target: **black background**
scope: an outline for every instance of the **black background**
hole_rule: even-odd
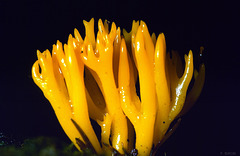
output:
[[[181,53],[187,53],[191,48],[196,56],[200,46],[204,46],[205,49],[204,54],[206,69],[206,81],[202,95],[194,107],[187,115],[183,117],[182,123],[174,134],[164,145],[161,150],[169,155],[213,155],[230,154],[234,155],[236,154],[240,155],[240,134],[239,121],[240,117],[239,108],[239,55],[240,49],[239,45],[240,11],[237,4],[231,4],[230,1],[214,3],[209,3],[193,1],[191,3],[158,1],[91,1],[45,1],[41,0],[25,1],[12,0],[14,1],[0,0],[0,97],[0,132],[10,135],[16,138],[24,138],[40,136],[54,136],[62,138],[62,140],[68,140],[61,128],[50,105],[43,95],[41,91],[33,82],[31,75],[31,68],[36,59],[36,50],[44,51],[46,49],[51,49],[53,44],[58,40],[66,43],[69,34],[76,28],[84,35],[84,27],[82,23],[84,19],[88,21],[94,16],[96,22],[100,18],[115,22],[117,26],[124,28],[130,31],[132,20],[143,20],[147,23],[150,33],[154,32],[158,35],[161,31],[165,33],[167,46],[168,51],[173,49],[177,50]]]

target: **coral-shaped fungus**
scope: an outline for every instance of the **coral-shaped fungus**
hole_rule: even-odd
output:
[[[63,45],[60,41],[53,45],[52,53],[48,50],[43,52],[37,51],[38,60],[34,64],[32,68],[32,76],[34,81],[44,93],[45,97],[49,100],[64,131],[79,150],[86,148],[90,148],[98,154],[107,153],[109,149],[113,149],[121,154],[135,150],[140,155],[149,155],[154,145],[160,144],[166,139],[170,124],[178,117],[185,113],[193,104],[198,98],[203,87],[205,76],[205,68],[203,64],[199,66],[199,72],[194,71],[192,50],[185,57],[185,69],[177,52],[172,52],[171,55],[166,53],[166,48],[165,37],[162,32],[157,38],[154,33],[150,36],[147,26],[143,21],[133,21],[130,34],[123,30],[123,37],[119,27],[112,23],[110,31],[107,20],[103,23],[101,19],[98,22],[98,29],[97,36],[95,39],[94,26],[94,18],[90,22],[84,21],[86,35],[84,41],[76,28],[74,31],[74,37],[70,34],[67,43]],[[89,119],[95,120],[101,128],[101,139],[99,141]],[[189,84],[194,74],[195,81],[193,86],[186,97]],[[140,95],[137,96],[136,85],[139,81]]]

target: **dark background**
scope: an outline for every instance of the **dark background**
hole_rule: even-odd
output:
[[[239,121],[240,117],[239,108],[239,55],[240,49],[239,45],[240,11],[237,4],[232,4],[228,2],[209,3],[193,1],[190,3],[178,2],[178,3],[162,1],[104,1],[45,1],[41,0],[37,1],[14,1],[0,0],[0,7],[0,94],[0,132],[11,136],[20,139],[42,136],[51,136],[60,137],[62,140],[69,141],[62,130],[48,101],[46,100],[41,91],[33,82],[31,75],[31,69],[32,65],[36,60],[36,50],[44,51],[46,49],[51,49],[53,44],[58,40],[66,42],[69,34],[76,28],[84,35],[84,27],[82,23],[84,19],[88,21],[94,16],[96,22],[100,18],[115,22],[117,26],[124,28],[130,31],[132,20],[143,20],[147,23],[150,33],[154,32],[158,35],[161,31],[165,33],[167,46],[168,51],[173,49],[177,50],[181,53],[187,53],[191,48],[196,56],[200,46],[204,46],[204,59],[206,67],[206,82],[202,94],[200,98],[192,110],[184,117],[180,126],[170,139],[162,146],[161,150],[169,155],[216,155],[225,154],[240,155],[240,134]]]

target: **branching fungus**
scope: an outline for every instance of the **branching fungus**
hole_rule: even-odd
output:
[[[185,57],[185,66],[184,68],[179,56],[176,52],[172,52],[171,57],[166,52],[165,35],[162,33],[156,38],[155,34],[150,35],[146,24],[142,21],[133,21],[131,33],[127,33],[124,29],[122,37],[120,28],[113,23],[109,31],[107,20],[103,23],[101,19],[98,22],[98,30],[96,38],[94,31],[94,18],[89,22],[84,21],[86,35],[84,41],[76,28],[74,31],[74,37],[69,34],[68,43],[63,45],[60,41],[53,45],[52,53],[48,49],[42,53],[37,51],[38,60],[34,64],[32,68],[32,76],[34,81],[44,93],[45,97],[49,100],[64,131],[79,150],[86,148],[90,148],[98,154],[104,153],[108,153],[109,149],[113,149],[121,154],[129,153],[134,149],[140,155],[149,155],[153,147],[163,142],[168,135],[166,134],[171,123],[186,112],[198,98],[203,87],[205,75],[205,69],[204,64],[200,65],[199,72],[195,70],[195,82],[187,97],[187,91],[194,72],[192,50]],[[98,123],[101,128],[101,140],[99,141],[91,124],[90,118]],[[139,82],[140,92],[140,96],[137,95],[136,88],[136,82]]]

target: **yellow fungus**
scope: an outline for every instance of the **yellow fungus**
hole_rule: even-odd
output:
[[[167,132],[171,123],[177,118],[187,112],[197,100],[203,87],[205,75],[205,67],[203,63],[198,70],[194,71],[193,62],[193,54],[191,50],[185,57],[185,67],[183,67],[180,57],[176,52],[172,51],[172,58],[166,51],[166,45],[164,33],[159,34],[157,38],[154,32],[151,36],[145,22],[141,21],[133,21],[132,25],[132,29],[129,34],[125,29],[122,37],[120,28],[114,23],[110,24],[106,19],[103,24],[101,18],[98,22],[98,31],[95,37],[94,26],[94,19],[92,18],[89,22],[83,21],[85,28],[85,35],[84,40],[76,28],[74,31],[74,37],[70,34],[67,43],[63,45],[60,41],[53,45],[52,53],[48,49],[42,53],[38,50],[37,53],[38,60],[33,64],[32,71],[33,80],[37,84],[51,104],[62,127],[65,132],[78,149],[81,150],[81,145],[87,146],[91,146],[97,154],[105,153],[110,155],[109,150],[116,150],[121,154],[137,149],[139,155],[149,155],[152,149],[153,145],[162,144],[171,133]],[[101,140],[98,140],[90,121],[90,118],[96,121],[101,128]],[[195,83],[187,96],[186,94],[191,80],[194,74]],[[140,92],[140,98],[137,94],[135,86],[138,78],[139,82]]]

